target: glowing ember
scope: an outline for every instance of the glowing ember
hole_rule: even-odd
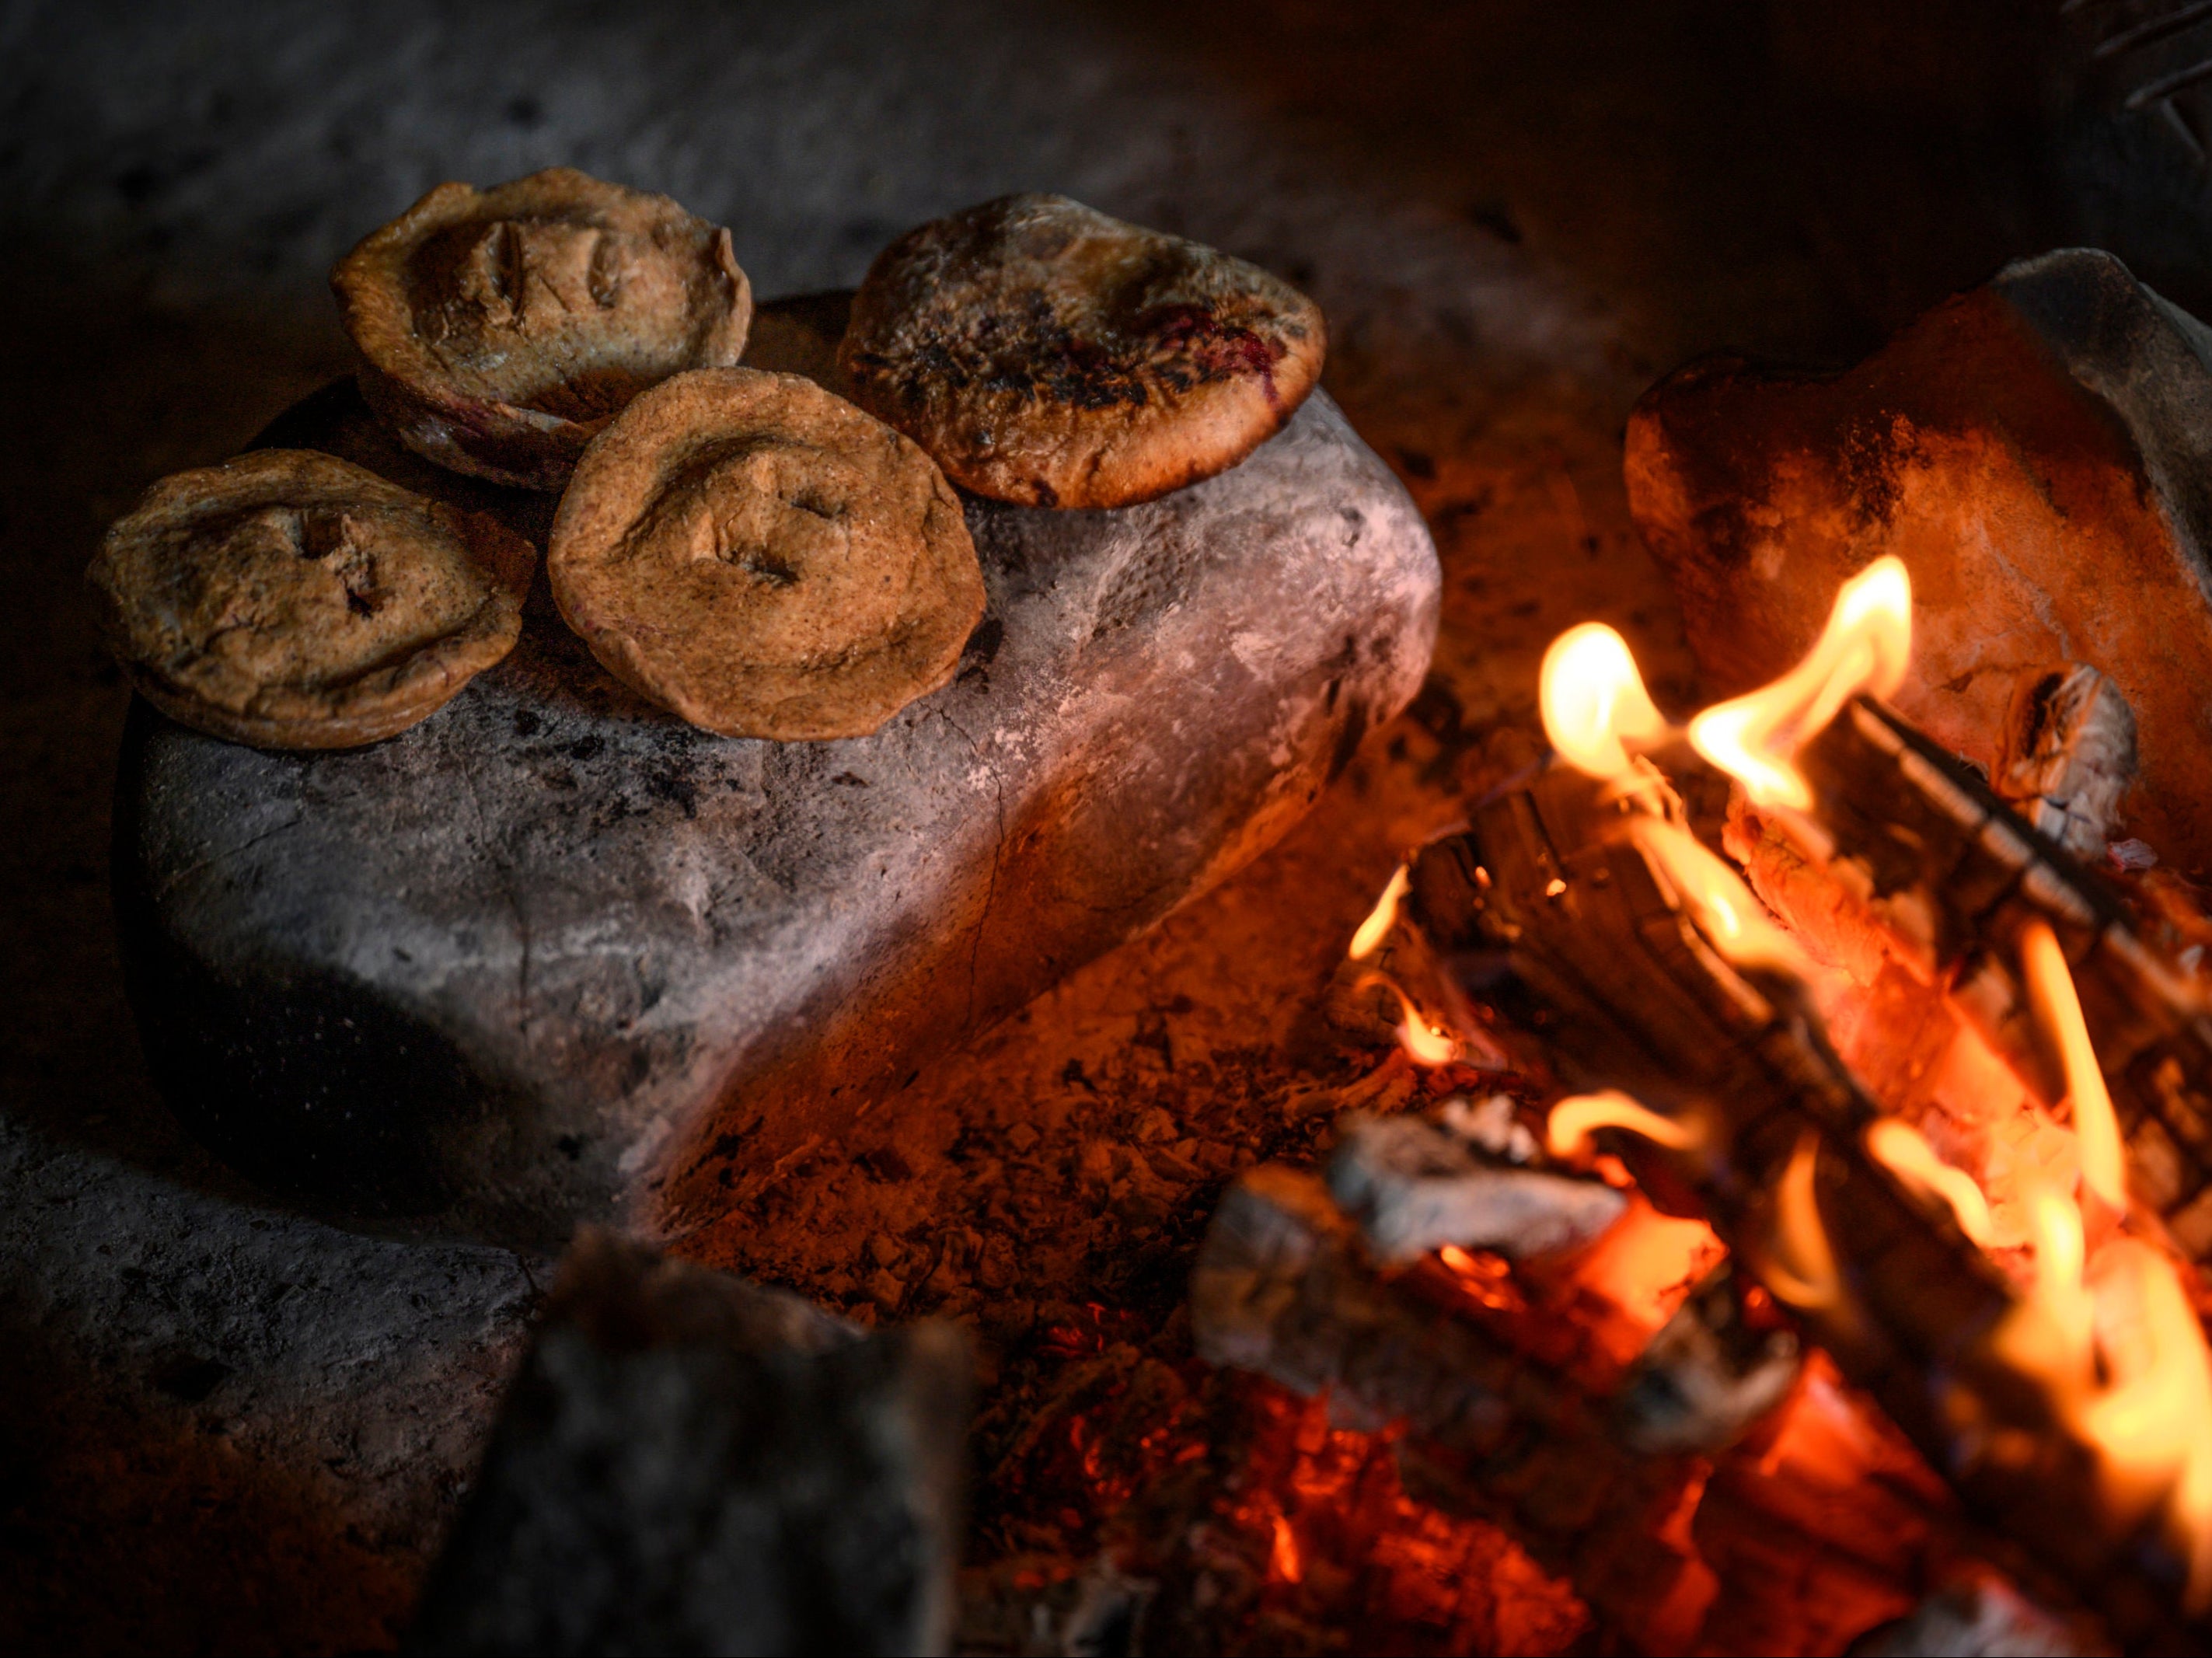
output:
[[[1869,1126],[1865,1137],[1869,1151],[1911,1187],[1942,1201],[1949,1210],[1962,1231],[1972,1242],[1985,1247],[1991,1238],[1992,1219],[1988,1199],[1970,1175],[1942,1161],[1918,1130],[1897,1119],[1884,1119]]]
[[[1911,638],[1911,587],[1905,565],[1893,555],[1878,560],[1843,586],[1819,642],[1796,668],[1767,687],[1706,709],[1692,720],[1688,740],[1699,754],[1741,782],[1753,803],[1804,810],[1812,805],[1811,789],[1793,762],[1796,750],[1826,726],[1854,694],[1892,695],[1902,683],[1909,659]]]
[[[1666,741],[1670,728],[1650,698],[1626,641],[1615,630],[1601,623],[1583,623],[1560,635],[1547,651],[1540,673],[1540,703],[1544,729],[1553,747],[1571,763],[1591,775],[1607,779],[1620,778],[1631,769],[1630,743],[1646,749]]]
[[[1611,1090],[1561,1099],[1552,1108],[1546,1126],[1546,1148],[1555,1159],[1577,1161],[1589,1153],[1594,1132],[1607,1127],[1623,1128],[1674,1150],[1691,1150],[1702,1142],[1702,1124],[1660,1116],[1623,1092]]]
[[[1356,931],[1347,954],[1352,960],[1364,960],[1378,950],[1395,921],[1400,902],[1407,890],[1409,870],[1402,864],[1394,874],[1371,913]]]
[[[2038,1020],[2059,1045],[2076,1135],[2083,1183],[2111,1208],[2120,1212],[2126,1207],[2124,1153],[2118,1125],[2063,951],[2051,926],[2039,919],[2024,930],[2021,941],[2023,969]]]

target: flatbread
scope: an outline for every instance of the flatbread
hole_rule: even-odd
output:
[[[492,519],[424,498],[339,459],[311,451],[270,449],[163,478],[107,534],[88,573],[105,639],[141,694],[179,722],[220,737],[263,748],[316,750],[354,747],[392,736],[425,718],[514,647],[536,557],[531,544]]]
[[[734,368],[686,373],[639,397],[586,451],[555,518],[547,565],[561,614],[614,676],[693,724],[725,735],[789,739],[861,737],[948,679],[985,606],[984,584],[957,494],[917,446],[844,400],[797,375]]]
[[[670,198],[627,189],[557,167],[482,191],[463,183],[445,183],[356,246],[331,272],[347,329],[363,355],[362,392],[407,446],[441,465],[501,483],[559,489],[589,440],[638,392],[682,370],[738,362],[751,316],[750,285],[734,258],[729,232],[691,216]]]
[[[1112,507],[1152,499],[1231,467],[1287,422],[1319,379],[1327,339],[1319,307],[1279,277],[1197,243],[1129,225],[1057,195],[1012,195],[918,228],[878,258],[858,294],[839,357],[861,405],[917,440],[961,487],[999,499],[1040,507]]]

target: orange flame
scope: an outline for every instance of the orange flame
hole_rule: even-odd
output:
[[[1428,1069],[1450,1063],[1460,1056],[1460,1045],[1449,1033],[1427,1021],[1400,986],[1380,974],[1374,975],[1389,987],[1399,1003],[1401,1017],[1396,1029],[1400,1043],[1413,1063]]]
[[[1593,776],[1608,780],[1624,777],[1632,768],[1628,744],[1650,748],[1666,740],[1670,728],[1650,698],[1627,644],[1619,633],[1605,624],[1591,623],[1577,625],[1555,639],[1546,653],[1540,673],[1540,706],[1544,730],[1553,748],[1573,766]]]
[[[1793,762],[1796,750],[1827,725],[1851,696],[1863,690],[1886,697],[1901,684],[1907,667],[1911,640],[1911,586],[1902,561],[1890,555],[1875,562],[1840,589],[1822,635],[1808,655],[1786,675],[1765,688],[1705,709],[1690,722],[1688,739],[1699,754],[1740,781],[1755,804],[1804,810],[1812,805],[1811,788]]]
[[[1978,1245],[1987,1246],[1991,1234],[1991,1212],[1985,1194],[1968,1173],[1942,1162],[1918,1130],[1899,1120],[1886,1117],[1870,1124],[1864,1137],[1869,1152],[1897,1175],[1910,1187],[1941,1200],[1949,1208],[1964,1236]]]
[[[1629,827],[1637,846],[1661,868],[1704,934],[1725,960],[1738,967],[1779,971],[1803,979],[1812,976],[1814,964],[1796,939],[1769,919],[1764,907],[1733,869],[1685,829],[1658,817],[1638,817]]]
[[[1844,1288],[1839,1269],[1819,1212],[1815,1184],[1820,1135],[1809,1127],[1802,1135],[1776,1191],[1778,1232],[1773,1256],[1762,1275],[1768,1288],[1778,1297],[1803,1310],[1833,1310],[1844,1306]]]
[[[1378,950],[1395,920],[1400,902],[1409,887],[1409,867],[1401,864],[1393,875],[1375,907],[1354,934],[1348,952],[1350,960],[1363,960]]]
[[[1588,1151],[1595,1131],[1607,1127],[1625,1128],[1672,1150],[1692,1150],[1704,1140],[1704,1124],[1662,1116],[1620,1090],[1609,1090],[1591,1094],[1570,1096],[1555,1103],[1547,1119],[1546,1144],[1550,1156],[1563,1160],[1577,1159]]]
[[[2070,971],[2052,928],[2039,917],[2026,927],[2021,939],[2022,964],[2032,1004],[2039,1023],[2058,1042],[2076,1135],[2083,1183],[2115,1212],[2126,1209],[2124,1152],[2116,1115],[2086,1024]]]
[[[2201,1325],[2172,1261],[2142,1241],[2121,1237],[2100,1250],[2098,1260],[2097,1333],[2111,1378],[2108,1386],[2078,1406],[2079,1425],[2100,1449],[2106,1498],[2123,1512],[2138,1514],[2164,1501],[2168,1532],[2185,1555],[2190,1570],[2185,1604],[2195,1613],[2212,1604],[2212,1355],[2208,1355]]]

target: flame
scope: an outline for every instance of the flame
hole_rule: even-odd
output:
[[[1991,1214],[1988,1199],[1970,1175],[1942,1161],[1919,1131],[1897,1119],[1883,1118],[1870,1125],[1864,1138],[1869,1152],[1897,1175],[1909,1187],[1946,1203],[1964,1235],[1977,1245],[1986,1247],[1991,1236]]]
[[[2023,930],[2021,940],[2021,960],[2032,1005],[2039,1023],[2058,1042],[2076,1135],[2082,1182],[2111,1208],[2124,1212],[2126,1207],[2124,1151],[2115,1113],[2086,1025],[2074,982],[2059,943],[2048,923],[2038,917]]]
[[[2078,1406],[2078,1424],[2100,1449],[2106,1498],[2124,1513],[2140,1513],[2163,1500],[2169,1532],[2187,1558],[2189,1575],[2185,1603],[2193,1614],[2212,1604],[2212,1357],[2207,1351],[2201,1325],[2172,1262],[2139,1239],[2120,1238],[2107,1245],[2098,1258],[2098,1336],[2112,1377],[2109,1386]]]
[[[1823,634],[1808,655],[1783,677],[1758,690],[1704,710],[1689,723],[1688,738],[1698,753],[1739,780],[1754,804],[1804,810],[1813,804],[1810,786],[1793,762],[1796,750],[1825,727],[1852,695],[1866,690],[1884,697],[1895,692],[1906,671],[1911,641],[1911,586],[1903,562],[1890,555],[1871,564],[1840,589]]]
[[[1415,1065],[1431,1069],[1449,1063],[1460,1056],[1460,1045],[1449,1033],[1426,1020],[1401,987],[1379,973],[1373,976],[1387,986],[1398,1001],[1402,1017],[1396,1029],[1401,1045]]]
[[[1737,967],[1776,970],[1808,980],[1814,972],[1814,963],[1800,944],[1771,920],[1748,887],[1729,865],[1683,829],[1656,817],[1637,817],[1629,826],[1636,845],[1662,870],[1703,932],[1723,958]]]
[[[1815,1184],[1820,1137],[1817,1130],[1807,1128],[1801,1136],[1777,1190],[1778,1233],[1773,1256],[1762,1275],[1770,1291],[1794,1306],[1808,1310],[1837,1310],[1844,1304],[1841,1274],[1819,1212]]]
[[[1571,628],[1554,640],[1545,654],[1540,674],[1540,706],[1544,730],[1553,748],[1573,766],[1593,776],[1608,780],[1624,777],[1632,768],[1628,744],[1647,748],[1665,741],[1671,730],[1650,698],[1626,642],[1613,628],[1589,622]]]
[[[1392,876],[1376,906],[1354,934],[1347,956],[1357,962],[1372,955],[1381,945],[1395,920],[1400,902],[1408,889],[1409,868],[1402,863]]]
[[[1704,1124],[1669,1118],[1651,1111],[1622,1091],[1608,1090],[1562,1099],[1553,1107],[1546,1123],[1546,1145],[1550,1155],[1560,1160],[1577,1160],[1589,1151],[1595,1131],[1609,1127],[1626,1129],[1672,1150],[1692,1150],[1703,1143]]]

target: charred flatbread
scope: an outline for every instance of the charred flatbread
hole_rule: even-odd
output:
[[[1269,272],[1194,242],[1127,224],[1058,195],[1029,194],[1005,197],[917,228],[878,256],[858,294],[839,357],[860,404],[916,440],[959,485],[980,494],[1036,507],[1112,507],[1148,500],[1225,470],[1281,428],[1317,382],[1325,353],[1325,325],[1314,302]]]
[[[627,189],[558,167],[481,191],[464,183],[445,183],[358,245],[331,272],[346,326],[364,358],[362,392],[407,446],[441,465],[501,483],[557,490],[591,439],[637,393],[680,371],[738,362],[751,316],[751,288],[732,252],[729,231],[695,217],[670,198]]]
[[[231,740],[266,748],[313,750],[353,747],[393,735],[425,718],[514,647],[536,556],[531,544],[490,518],[424,498],[334,456],[274,448],[163,478],[109,531],[88,573],[106,641],[140,693],[180,723]]]
[[[981,574],[956,492],[915,444],[842,398],[796,375],[737,368],[686,373],[640,396],[588,448],[555,517],[548,574],[561,613],[615,677],[695,725],[726,735],[784,739],[853,738],[872,732],[905,705],[946,683],[985,605]]]

